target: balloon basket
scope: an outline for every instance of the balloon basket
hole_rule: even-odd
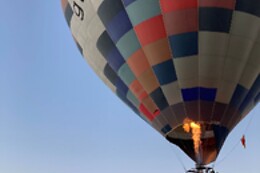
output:
[[[191,169],[185,172],[188,173],[219,173],[217,172],[212,168],[210,167],[206,167],[202,165],[196,165],[196,168]]]

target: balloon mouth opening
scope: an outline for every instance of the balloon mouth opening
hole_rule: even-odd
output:
[[[184,121],[183,124],[181,124],[167,133],[166,138],[167,140],[181,148],[196,164],[201,165],[206,165],[216,160],[217,156],[229,132],[227,128],[217,124],[205,122]]]

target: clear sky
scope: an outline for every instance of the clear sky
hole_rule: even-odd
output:
[[[186,168],[192,167],[193,163],[177,148],[169,143],[158,133],[150,127],[121,102],[96,76],[81,56],[74,43],[62,13],[59,0],[48,0],[2,1],[0,13],[0,113],[0,173],[7,173],[135,173],[180,173],[185,171],[177,158],[181,159]],[[260,157],[260,137],[259,133],[260,109],[259,105],[254,110],[230,135],[216,163],[216,169],[221,173],[229,172],[244,173],[259,173]],[[252,122],[246,132],[247,148],[244,150],[239,143],[232,151],[233,147],[237,144],[253,116]],[[222,158],[227,158],[222,162]]]

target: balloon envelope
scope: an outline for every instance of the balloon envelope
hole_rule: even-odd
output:
[[[260,0],[138,0],[62,0],[62,6],[70,29],[79,49],[87,61],[97,74],[117,96],[142,118],[172,143],[178,146],[192,159],[199,165],[208,164],[215,160],[227,136],[240,120],[244,118],[259,101],[260,79],[259,73],[260,67]]]

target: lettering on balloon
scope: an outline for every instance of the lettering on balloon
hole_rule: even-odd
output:
[[[77,2],[73,1],[73,8],[74,12],[76,15],[77,16],[81,19],[79,20],[84,20],[84,10],[83,9]],[[80,1],[84,3],[84,0],[80,0]]]

